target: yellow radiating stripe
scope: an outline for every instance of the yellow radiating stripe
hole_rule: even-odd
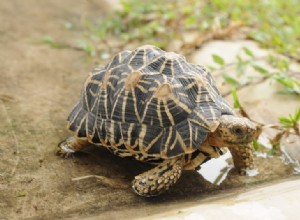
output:
[[[107,133],[109,132],[106,132],[106,134],[104,138],[106,139],[103,140],[100,133],[98,133],[102,131],[101,130],[103,126],[103,124],[106,125],[106,120],[101,120],[101,122],[99,126],[99,129],[97,129],[99,140],[100,138],[101,143],[106,145],[108,141],[108,137]],[[106,126],[104,126],[104,129],[106,129]]]
[[[142,124],[144,120],[147,113],[149,104],[151,103],[153,98],[155,97],[153,95],[150,100],[147,101],[146,106],[144,110],[143,115],[141,119]]]
[[[172,76],[175,76],[174,65],[174,60],[172,60],[171,64]]]
[[[161,127],[163,127],[163,123],[162,118],[161,111],[160,107],[161,109],[161,101],[160,100],[156,100],[158,101],[157,108],[157,113],[159,121]]]
[[[180,83],[172,83],[172,88],[182,88],[182,84]]]
[[[121,137],[118,141],[117,139],[118,143],[115,144],[118,146],[120,146],[125,144],[122,131],[121,122],[116,122],[116,126],[118,126],[121,136]]]
[[[120,63],[122,59],[122,52],[121,52],[117,55],[118,61],[118,63]]]
[[[86,137],[90,136],[89,135],[89,128],[88,124],[89,120],[88,114],[87,113],[86,125],[85,123],[86,129]],[[95,120],[94,123],[96,122]],[[95,127],[94,125],[93,127]]]
[[[136,139],[134,145],[130,147],[132,147],[132,149],[135,149],[138,145],[139,142],[138,139]]]
[[[190,141],[189,139],[190,143],[190,147],[194,146],[191,144],[193,144],[193,140],[192,135],[193,137],[192,133],[193,135],[192,131],[192,127],[189,120],[187,120],[189,128],[189,137]]]
[[[151,61],[153,62],[147,64],[147,66],[149,66],[154,63],[162,57],[160,56],[155,59]],[[154,73],[158,74],[160,73],[156,72]]]
[[[194,119],[188,119],[188,121],[192,122],[198,125],[207,129],[208,129],[208,125],[207,127],[206,125],[201,123],[198,121]]]
[[[143,144],[144,138],[146,134],[147,128],[147,126],[142,124],[141,129],[139,136],[139,148],[140,152],[144,155],[148,155],[147,154],[144,148]]]
[[[149,85],[153,83],[145,80],[139,80],[140,83],[143,83]]]
[[[100,86],[102,83],[101,81],[95,80],[89,80],[88,83],[95,84]]]
[[[199,103],[200,103],[202,94],[201,95],[201,90],[200,87],[197,93],[196,102]]]
[[[177,138],[174,138],[173,143],[171,144],[169,149],[171,150],[174,149],[176,142],[177,142]]]
[[[143,93],[147,93],[148,91],[142,86],[138,84],[137,86],[136,84],[136,88],[140,89]]]
[[[165,111],[172,125],[175,125],[175,122],[173,117],[172,114],[171,114],[169,109],[167,105],[167,101],[165,99],[161,100],[163,101],[165,109]]]
[[[173,100],[176,104],[186,112],[189,114],[193,111],[186,105],[176,98],[174,96]]]
[[[90,111],[93,112],[93,111],[96,106],[97,103],[99,107],[99,102],[100,98],[99,97],[101,93],[99,92],[99,88],[97,94],[96,92],[94,97],[95,101],[93,102],[93,106],[92,104]]]
[[[115,99],[115,101],[110,115],[111,119],[114,114],[115,109],[117,105],[119,99],[122,94],[122,93],[124,90],[124,88],[122,88]]]
[[[212,114],[213,119],[216,119],[216,115],[215,112],[211,106],[209,106],[210,110]]]
[[[151,87],[148,91],[152,92],[157,90],[157,88],[155,87]]]
[[[82,101],[84,101],[87,107],[87,111],[91,112],[90,111],[87,95],[86,86],[85,86],[83,90],[84,90],[83,94],[84,98],[83,96],[84,100]]]
[[[129,126],[127,133],[128,134],[127,139],[127,145],[131,145],[131,135],[133,128],[134,124],[132,123],[130,123]]]
[[[120,79],[123,80],[125,79],[126,81],[126,79],[131,72],[130,73],[126,72],[122,72],[121,74],[122,76],[126,75],[126,78]]]
[[[190,89],[194,86],[197,85],[197,81],[194,81],[188,84],[188,85],[183,88],[186,90]]]
[[[107,86],[111,86],[109,87],[114,91],[115,91],[115,87],[113,86],[111,82],[107,82]]]
[[[167,149],[170,144],[171,143],[169,143],[172,136],[173,130],[172,126],[171,128],[170,126],[169,133],[167,139],[165,143],[165,147],[164,152],[167,152]]]
[[[94,98],[96,96],[97,94],[98,93],[94,93],[90,87],[89,92]]]
[[[86,119],[88,114],[85,114],[83,118],[82,118],[78,127],[76,131],[77,136],[79,131],[80,130],[84,120]],[[85,128],[85,130],[86,130],[86,129]]]
[[[107,90],[108,89],[104,90],[104,95],[103,93],[104,99],[104,104],[105,118],[108,118],[108,112],[107,105],[107,101],[108,93],[107,95]]]
[[[166,58],[162,65],[159,71],[161,74],[163,70],[164,69],[167,62],[167,60]]]
[[[137,118],[139,123],[141,123],[141,119],[137,108],[137,101],[135,91],[133,87],[131,91],[132,91],[132,96],[134,107],[135,114]]]
[[[132,61],[136,56],[138,52],[139,51],[135,51],[135,52],[130,59],[128,63],[128,64],[132,62]],[[130,65],[128,65],[130,69],[132,69]]]
[[[180,96],[185,96],[183,97],[188,98],[190,97],[186,94],[181,92],[176,93]]]
[[[115,78],[113,79],[119,80],[121,78],[119,76],[115,75],[111,75],[110,74],[109,79],[111,78]]]
[[[147,153],[148,151],[161,136],[162,136],[163,132],[162,132],[154,138],[148,145],[145,150]]]
[[[111,120],[110,122],[109,135],[109,140],[112,146],[113,145],[115,144],[114,135],[114,121]]]
[[[75,115],[76,116],[74,116],[72,121],[70,121],[69,126],[74,123],[74,122],[77,118],[81,109],[80,107],[79,109],[77,109],[77,111]],[[78,102],[74,108],[77,108],[77,107],[79,104]]]
[[[209,123],[205,117],[203,117],[203,115],[196,111],[195,110],[195,114],[205,122],[207,126],[205,127],[208,127],[210,123]]]
[[[125,122],[125,115],[126,105],[128,97],[128,94],[129,92],[125,90],[125,94],[123,98],[122,107],[122,122]]]
[[[182,62],[177,62],[182,71],[184,71],[184,69],[181,63]]]
[[[179,142],[183,150],[185,151],[184,148],[185,150],[186,146],[183,139],[182,138],[182,137],[178,131],[176,131],[176,138]]]

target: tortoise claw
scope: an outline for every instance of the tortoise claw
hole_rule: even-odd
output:
[[[75,152],[75,150],[71,147],[72,139],[73,138],[67,138],[67,139],[63,141],[58,144],[56,152],[56,156],[59,156],[63,158],[70,158]]]

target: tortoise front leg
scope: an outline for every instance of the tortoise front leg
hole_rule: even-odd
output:
[[[169,189],[171,185],[175,184],[181,175],[183,163],[183,157],[178,157],[180,158],[168,159],[163,162],[157,166],[152,169],[137,176],[134,178],[132,185],[133,190],[139,195],[149,197],[158,195]]]
[[[210,146],[201,146],[200,148],[191,154],[187,155],[186,154],[185,160],[184,167],[183,165],[183,170],[199,170],[201,165],[206,162],[212,158],[217,158],[226,153],[226,148],[225,150],[221,148]]]
[[[58,148],[56,152],[56,155],[61,157],[66,158],[70,157],[72,154],[85,148],[89,145],[88,141],[84,139],[79,139],[74,137],[70,137],[66,139],[58,144]]]
[[[238,170],[241,175],[246,175],[246,171],[249,170],[254,169],[254,168],[253,150],[251,144],[246,144],[248,145],[243,145],[231,147],[229,147],[230,152],[231,152],[234,164],[234,165]]]

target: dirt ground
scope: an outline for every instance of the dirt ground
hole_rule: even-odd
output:
[[[185,172],[179,182],[168,192],[160,197],[148,199],[142,198],[134,194],[130,188],[130,183],[134,176],[150,167],[132,160],[118,158],[101,149],[90,149],[88,154],[84,153],[76,154],[73,158],[65,160],[55,156],[55,148],[60,141],[70,135],[66,129],[66,117],[77,100],[84,80],[88,72],[94,68],[95,64],[85,62],[86,55],[82,52],[69,49],[57,49],[51,48],[47,45],[36,43],[45,35],[49,35],[64,41],[80,39],[80,29],[67,30],[63,25],[67,21],[80,24],[83,15],[88,16],[102,16],[110,11],[110,6],[102,1],[93,1],[53,0],[49,1],[27,0],[1,1],[0,8],[0,124],[0,219],[39,219],[82,218],[92,216],[116,218],[120,216],[131,218],[139,216],[147,216],[164,210],[164,204],[177,203],[196,200],[201,203],[212,194],[217,195],[230,188],[240,188],[246,190],[254,184],[289,177],[293,170],[292,166],[283,166],[281,159],[275,158],[258,162],[266,168],[255,178],[241,177],[232,171],[226,181],[220,186],[213,185],[204,180],[197,172]],[[72,178],[80,177],[88,175],[98,175],[117,180],[127,187],[108,186],[92,178],[72,182]]]

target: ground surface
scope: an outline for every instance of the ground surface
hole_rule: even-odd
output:
[[[130,160],[117,158],[104,150],[98,149],[91,149],[89,154],[79,154],[67,161],[55,156],[55,148],[58,143],[70,134],[65,129],[66,125],[65,120],[69,112],[77,100],[82,84],[88,72],[96,66],[92,63],[85,63],[85,53],[69,49],[54,49],[46,45],[36,43],[46,34],[65,41],[80,38],[80,30],[66,30],[63,25],[67,21],[80,23],[83,15],[94,16],[99,14],[103,15],[110,10],[106,4],[94,3],[97,1],[77,1],[67,0],[63,1],[55,0],[48,1],[28,0],[2,1],[0,8],[0,59],[0,190],[0,219],[48,219],[74,217],[82,218],[92,216],[107,216],[114,217],[114,210],[119,211],[124,210],[128,218],[135,216],[135,210],[139,210],[138,215],[145,216],[162,211],[165,204],[196,200],[202,202],[201,198],[209,197],[211,193],[218,195],[228,188],[234,188],[241,187],[245,190],[253,184],[288,177],[294,169],[290,166],[285,166],[279,158],[258,161],[258,165],[262,168],[260,174],[254,178],[240,177],[233,170],[221,186],[215,186],[207,182],[196,172],[185,172],[177,185],[164,195],[158,198],[146,199],[136,196],[129,187],[131,181],[135,175],[149,168],[149,166]],[[122,187],[109,185],[92,178],[74,181],[70,179],[89,175],[99,175],[121,182]]]

